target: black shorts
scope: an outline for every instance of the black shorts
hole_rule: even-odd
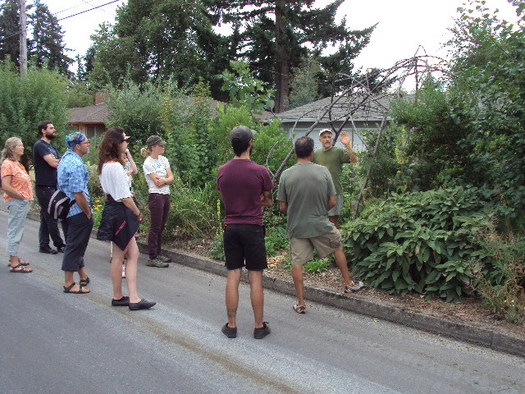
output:
[[[226,262],[226,269],[231,270],[241,268],[245,265],[248,270],[256,271],[260,271],[267,268],[267,264],[265,242],[265,230],[263,226],[247,224],[229,224],[225,229],[223,237]]]

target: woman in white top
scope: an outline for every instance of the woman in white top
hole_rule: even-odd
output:
[[[161,249],[161,242],[162,232],[164,228],[168,217],[170,204],[169,185],[173,182],[174,178],[167,158],[163,156],[165,143],[162,138],[156,135],[152,135],[146,141],[147,147],[141,150],[142,155],[146,158],[143,164],[143,168],[149,191],[148,205],[151,213],[151,224],[148,239],[149,258],[147,265],[152,267],[163,268],[168,267],[169,258],[160,255]]]
[[[142,219],[142,214],[133,200],[129,184],[129,180],[124,168],[124,153],[127,149],[129,137],[125,135],[124,130],[119,127],[113,127],[107,131],[99,147],[99,158],[98,169],[101,185],[106,197],[105,205],[97,236],[99,240],[112,241],[111,277],[113,284],[113,291],[112,306],[128,306],[130,310],[149,309],[156,303],[139,298],[137,290],[137,271],[139,251],[135,237],[139,224]],[[129,296],[124,296],[122,290],[122,265],[124,256],[127,256],[126,279]]]

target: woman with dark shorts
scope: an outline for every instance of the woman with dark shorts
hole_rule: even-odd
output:
[[[124,129],[115,126],[107,131],[99,147],[99,158],[98,169],[101,185],[106,196],[106,200],[97,236],[98,240],[112,241],[111,275],[113,286],[112,306],[128,306],[130,310],[149,309],[157,303],[139,298],[137,290],[137,271],[139,251],[135,237],[139,224],[142,219],[142,214],[133,200],[129,185],[129,181],[124,168],[124,158],[123,154],[127,149],[129,137],[125,135]],[[124,296],[122,290],[122,267],[124,256],[127,256],[126,273],[126,279],[129,296]]]

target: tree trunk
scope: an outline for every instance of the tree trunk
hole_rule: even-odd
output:
[[[278,113],[285,111],[287,106],[289,90],[289,69],[285,27],[283,21],[283,13],[286,1],[284,0],[276,0],[275,18],[276,34],[276,52],[275,75],[275,83],[276,93],[274,111]]]

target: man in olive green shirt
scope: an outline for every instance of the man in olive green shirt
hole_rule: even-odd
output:
[[[319,132],[319,140],[322,144],[323,148],[314,152],[313,162],[327,167],[331,175],[335,187],[337,204],[328,212],[329,220],[338,228],[338,217],[341,215],[343,203],[343,193],[340,178],[342,171],[342,164],[350,162],[354,163],[357,162],[357,157],[351,147],[351,139],[345,131],[340,134],[340,142],[346,147],[346,151],[342,149],[333,146],[333,135],[331,129],[324,129]]]

